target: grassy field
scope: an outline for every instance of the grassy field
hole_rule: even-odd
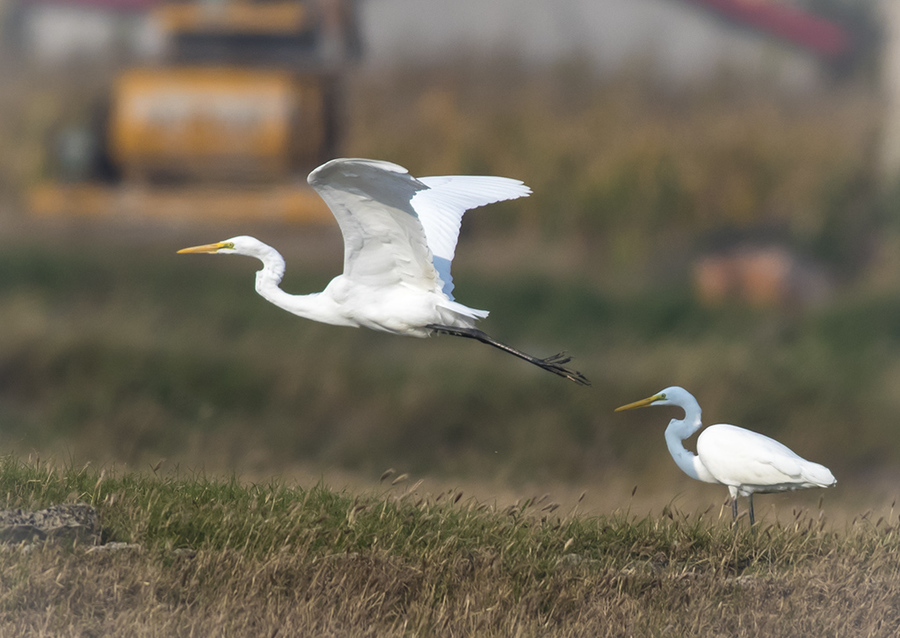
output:
[[[492,311],[481,327],[496,338],[540,356],[567,349],[594,386],[583,389],[477,343],[445,337],[415,340],[306,322],[263,302],[252,290],[253,261],[174,254],[180,248],[249,232],[276,246],[288,258],[287,291],[319,291],[342,266],[338,229],[184,223],[161,228],[133,221],[52,223],[25,218],[12,194],[47,172],[36,143],[71,101],[35,88],[0,98],[0,451],[0,491],[7,507],[39,507],[78,499],[101,510],[106,540],[138,543],[141,549],[107,554],[53,546],[0,551],[0,634],[73,635],[350,635],[892,635],[898,623],[897,515],[892,511],[900,465],[900,240],[895,193],[879,186],[873,164],[877,139],[876,108],[864,92],[785,98],[724,82],[689,96],[632,79],[600,80],[574,62],[542,74],[464,65],[359,78],[348,93],[346,154],[395,160],[419,174],[482,172],[519,177],[535,189],[532,197],[468,214],[453,269],[460,302]],[[611,410],[676,383],[696,393],[708,422],[730,422],[766,433],[835,471],[836,489],[759,498],[757,534],[722,517],[725,489],[691,482],[670,461],[661,432],[674,413],[660,408],[615,416]],[[826,270],[833,292],[819,304],[799,307],[704,306],[691,290],[691,266],[699,255],[743,242],[777,242]],[[399,473],[414,477],[390,486]]]
[[[365,493],[334,492],[321,485],[305,489],[275,481],[253,484],[207,477],[101,472],[91,469],[62,469],[0,458],[0,489],[5,507],[37,508],[63,501],[92,503],[100,510],[104,542],[127,542],[138,546],[109,552],[82,546],[6,547],[0,554],[0,632],[4,635],[121,635],[144,636],[234,635],[401,636],[418,635],[539,636],[894,635],[900,620],[900,537],[896,512],[870,513],[837,530],[815,517],[800,513],[787,523],[764,523],[751,532],[743,517],[735,527],[717,511],[687,514],[670,507],[659,516],[646,517],[621,510],[594,517],[563,510],[540,496],[505,507],[478,501],[455,489],[433,494],[389,475],[380,489]]]
[[[133,237],[129,231],[95,227],[80,236],[25,229],[0,256],[0,323],[0,407],[4,424],[0,439],[5,450],[54,456],[60,462],[122,463],[143,469],[165,458],[170,465],[261,477],[307,465],[317,472],[335,468],[375,477],[386,467],[440,477],[520,483],[624,484],[623,498],[635,483],[669,497],[679,473],[667,455],[661,432],[672,412],[660,409],[615,416],[612,409],[677,382],[697,393],[709,422],[726,421],[763,431],[834,470],[849,501],[872,495],[874,478],[900,461],[896,428],[900,303],[888,292],[846,294],[838,303],[802,313],[700,306],[687,289],[649,286],[626,292],[561,274],[485,270],[477,255],[489,244],[474,239],[461,246],[456,278],[461,301],[493,310],[483,327],[500,339],[541,355],[567,349],[595,385],[582,389],[480,344],[446,337],[419,340],[326,326],[300,320],[260,300],[251,287],[254,264],[247,259],[175,255],[177,247],[225,238],[231,229],[194,228]],[[319,289],[340,266],[326,247],[336,240],[331,230],[253,230],[286,250],[291,266],[285,288],[298,291]]]

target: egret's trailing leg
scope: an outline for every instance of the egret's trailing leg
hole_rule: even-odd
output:
[[[481,330],[470,328],[461,328],[430,323],[427,327],[437,334],[443,334],[474,339],[497,348],[503,351],[518,357],[543,369],[568,379],[580,385],[589,386],[591,382],[579,372],[564,367],[572,358],[561,353],[542,359],[523,352],[494,339]]]
[[[250,236],[239,236],[215,243],[181,249],[180,253],[236,254],[254,257],[264,263],[256,278],[256,290],[266,300],[300,317],[339,326],[364,327],[394,334],[425,338],[437,331],[477,339],[582,385],[590,385],[584,376],[563,366],[571,359],[561,354],[541,360],[499,343],[474,328],[475,322],[486,317],[489,312],[465,306],[454,299],[451,268],[462,218],[465,211],[492,203],[527,196],[532,191],[519,180],[490,176],[442,176],[414,178],[403,167],[388,162],[349,158],[329,161],[310,173],[308,180],[332,211],[344,237],[344,270],[320,292],[304,295],[290,294],[280,288],[286,262],[275,249]]]

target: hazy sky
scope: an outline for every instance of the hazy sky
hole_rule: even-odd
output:
[[[515,53],[528,60],[541,62],[568,55],[581,54],[594,61],[601,69],[612,70],[631,60],[640,59],[653,61],[664,75],[686,78],[703,77],[722,65],[758,67],[765,64],[783,63],[787,52],[726,24],[695,6],[673,0],[360,0],[368,63],[379,65],[405,58],[425,61],[451,56],[460,51]]]

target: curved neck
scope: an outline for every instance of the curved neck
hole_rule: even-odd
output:
[[[265,245],[265,250],[259,254],[255,255],[263,264],[263,268],[256,273],[255,289],[261,296],[271,303],[298,316],[316,321],[338,325],[348,325],[337,317],[334,312],[326,312],[332,306],[318,293],[303,295],[293,295],[282,290],[279,286],[285,271],[285,262],[281,255],[273,248]]]
[[[682,442],[702,427],[700,405],[694,400],[691,404],[679,406],[685,410],[685,418],[680,420],[676,419],[671,420],[665,432],[665,437],[669,451],[675,462],[683,472],[692,478],[705,482],[717,483],[702,464],[698,456],[684,447]]]

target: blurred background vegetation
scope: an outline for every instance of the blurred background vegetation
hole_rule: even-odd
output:
[[[358,68],[343,80],[341,155],[383,158],[407,166],[414,175],[469,173],[513,176],[533,187],[533,196],[468,213],[453,270],[460,302],[492,311],[481,327],[497,338],[542,356],[566,349],[594,386],[582,389],[480,345],[446,337],[416,340],[305,322],[261,300],[253,290],[254,261],[175,256],[177,248],[249,233],[277,247],[289,262],[283,288],[298,293],[319,290],[341,269],[342,243],[336,226],[249,221],[33,218],[26,213],[26,191],[50,173],[47,144],[56,126],[85,117],[110,73],[93,65],[77,75],[21,63],[4,66],[0,95],[0,450],[81,463],[113,463],[144,469],[157,463],[255,477],[340,471],[372,481],[387,467],[439,480],[521,485],[591,486],[603,503],[628,504],[634,484],[652,503],[665,504],[678,493],[702,494],[697,505],[719,502],[726,494],[690,485],[668,457],[662,433],[670,414],[662,409],[615,416],[612,409],[677,383],[698,396],[707,423],[728,422],[763,432],[832,469],[840,482],[828,501],[869,505],[893,499],[900,460],[900,189],[882,173],[883,102],[870,66],[803,91],[784,91],[773,80],[722,72],[699,85],[671,86],[638,63],[604,74],[579,55],[538,66],[500,55],[488,59],[462,54],[437,66],[410,63]]]

